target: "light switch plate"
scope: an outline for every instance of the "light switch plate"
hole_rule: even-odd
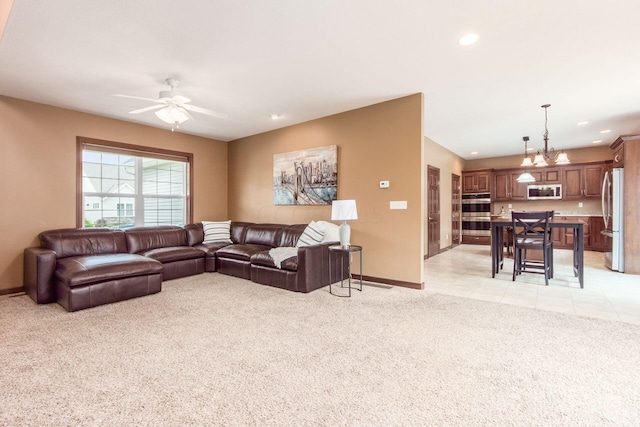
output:
[[[380,181],[379,186],[381,188],[389,188],[390,184],[390,182],[388,181]]]
[[[407,201],[390,201],[390,209],[407,209]]]

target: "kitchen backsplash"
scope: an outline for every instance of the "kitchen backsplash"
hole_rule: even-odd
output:
[[[508,214],[510,210],[509,205],[511,203],[511,210],[522,211],[533,211],[554,210],[557,215],[573,215],[602,216],[602,203],[600,199],[596,199],[583,200],[579,201],[575,200],[570,201],[558,200],[524,201],[500,202],[492,203],[492,214],[500,214],[502,208],[504,208],[504,212]],[[581,202],[582,207],[578,206]]]

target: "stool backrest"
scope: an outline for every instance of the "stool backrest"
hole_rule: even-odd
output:
[[[549,223],[554,218],[554,211],[544,211],[518,212],[514,211],[512,214],[512,224],[515,238],[535,238],[535,237],[544,239],[544,243],[550,243],[552,239],[551,235],[551,231]]]

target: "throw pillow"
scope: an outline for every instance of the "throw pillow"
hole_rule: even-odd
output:
[[[300,247],[318,244],[322,241],[324,235],[324,231],[318,224],[313,221],[311,221],[305,229],[297,242],[296,247]]]
[[[216,222],[210,221],[202,221],[204,232],[204,244],[209,243],[232,243],[230,236],[230,227],[231,221],[229,220],[227,221]]]
[[[340,241],[339,230],[339,226],[333,223],[325,221],[318,221],[316,222],[324,231],[324,236],[321,243],[331,242],[335,242]]]

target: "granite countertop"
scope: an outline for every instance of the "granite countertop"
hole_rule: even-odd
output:
[[[571,213],[555,212],[554,217],[579,217],[592,216],[601,217],[602,213],[598,212],[598,213],[589,212],[581,213]],[[506,213],[502,215],[498,213],[496,214],[491,214],[491,219],[511,220],[511,213]]]

